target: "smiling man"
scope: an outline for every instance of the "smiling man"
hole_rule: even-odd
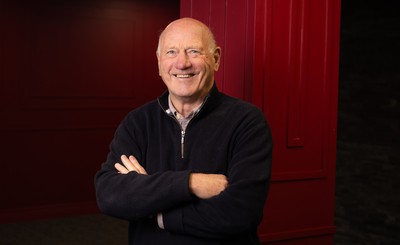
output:
[[[160,36],[159,45],[157,51],[157,55],[160,75],[168,88],[171,100],[176,109],[184,116],[190,113],[196,107],[200,105],[213,86],[214,80],[214,71],[218,70],[220,58],[220,48],[216,46],[213,35],[205,25],[192,19],[181,19],[181,20],[171,23]]]
[[[167,88],[166,92],[157,99],[130,112],[120,124],[110,145],[110,151],[106,161],[96,175],[95,180],[97,199],[100,208],[103,213],[129,221],[129,243],[135,245],[146,244],[243,244],[247,245],[258,244],[257,228],[262,218],[263,207],[268,193],[271,167],[272,141],[270,131],[262,112],[252,105],[219,92],[214,81],[214,72],[218,70],[221,52],[209,28],[195,19],[184,18],[175,21],[167,26],[160,36],[157,54],[159,73]]]

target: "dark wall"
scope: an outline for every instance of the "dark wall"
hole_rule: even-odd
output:
[[[43,1],[6,3],[0,2],[0,108],[1,112],[0,129],[1,144],[0,153],[1,158],[0,189],[0,222],[23,220],[96,212],[97,208],[94,191],[93,178],[100,165],[106,158],[110,141],[118,124],[128,111],[160,95],[165,87],[158,74],[156,51],[159,33],[170,21],[179,17],[179,1],[150,1],[87,1],[77,2]]]
[[[399,107],[400,89],[400,20],[398,12],[398,0],[375,1],[356,0],[350,1],[342,0],[342,9],[341,54],[340,63],[339,100],[338,131],[336,199],[336,223],[337,227],[336,244],[399,244],[400,216],[400,196],[398,192],[400,188],[399,174],[400,170],[400,138],[399,119],[400,111]]]

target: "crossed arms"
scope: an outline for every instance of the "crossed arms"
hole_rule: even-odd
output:
[[[201,199],[207,199],[220,194],[228,185],[228,181],[226,176],[221,174],[211,174],[195,173],[191,173],[189,177],[189,188],[192,194],[196,196]],[[134,156],[130,156],[122,155],[121,160],[122,164],[118,163],[114,165],[120,174],[126,174],[133,171],[139,174],[147,175],[146,171],[137,160]]]

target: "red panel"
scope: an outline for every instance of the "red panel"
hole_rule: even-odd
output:
[[[290,13],[291,17],[289,31],[290,34],[289,41],[289,84],[288,98],[287,147],[304,147],[304,141],[306,127],[305,123],[306,103],[306,98],[307,74],[305,73],[308,62],[307,56],[309,52],[308,47],[308,28],[309,24],[308,19],[308,9],[309,11],[308,1],[305,0],[301,2],[294,1],[290,2]]]
[[[0,222],[68,214],[88,213],[89,209],[96,212],[93,178],[101,163],[106,158],[107,148],[116,126],[128,111],[160,95],[165,87],[158,75],[157,61],[155,53],[160,30],[170,21],[179,17],[179,2],[149,1],[145,3],[89,3],[37,4],[33,3],[29,5],[19,4],[5,5],[0,7],[1,25],[0,61],[1,111],[0,132],[3,143],[1,149],[3,171],[0,180],[0,195],[7,198],[0,205]]]
[[[333,68],[337,74],[337,60],[332,55],[338,56],[339,1],[284,0],[258,1],[256,30],[260,31],[261,37],[256,39],[256,46],[265,53],[265,57],[255,57],[256,61],[264,62],[255,66],[255,77],[263,80],[255,82],[265,92],[256,94],[256,103],[262,103],[272,128],[274,137],[273,183],[265,211],[266,218],[260,229],[264,241],[273,241],[299,237],[328,235],[334,233],[333,217],[334,189],[334,166],[335,138],[327,127],[329,124],[335,127],[336,115],[331,103],[335,103],[337,95],[337,81],[327,77],[325,71]],[[327,38],[336,42],[334,47],[327,45]],[[332,30],[332,25],[337,25],[336,29]],[[299,244],[310,244],[299,241]]]
[[[312,236],[333,234],[335,230],[333,223],[333,218],[331,215],[333,211],[333,201],[331,197],[327,195],[329,191],[331,183],[327,181],[316,180],[289,181],[275,182],[272,183],[267,203],[264,210],[264,219],[259,228],[259,233],[263,242],[275,241],[308,236]]]
[[[225,60],[225,64],[223,72],[224,74],[224,83],[223,90],[228,94],[243,99],[243,95],[245,78],[244,74],[245,68],[246,37],[247,11],[246,1],[227,1],[226,7],[225,20],[225,31],[223,57]],[[229,72],[231,71],[237,71],[235,72]]]
[[[265,217],[259,229],[261,240],[269,244],[333,244],[333,234],[335,230],[333,220],[336,130],[339,27],[340,0],[226,0],[215,3],[200,5],[201,0],[182,1],[180,6],[185,6],[180,15],[197,17],[209,24],[216,34],[217,39],[222,49],[222,69],[217,76],[219,86],[227,93],[249,101],[262,108],[272,128],[274,140],[274,152],[272,182],[270,193],[264,212]]]
[[[265,52],[271,55],[265,60],[264,69],[270,71],[266,75],[264,71],[254,70],[264,73],[264,108],[274,131],[275,141],[275,156],[274,161],[280,163],[274,165],[274,174],[276,178],[292,178],[294,174],[298,174],[299,178],[320,177],[326,177],[326,167],[322,155],[323,128],[325,108],[323,106],[328,97],[326,86],[324,72],[326,64],[324,54],[326,54],[325,37],[330,31],[327,25],[320,25],[320,29],[314,29],[313,32],[322,33],[317,37],[313,37],[311,29],[313,23],[327,23],[326,20],[331,14],[312,19],[315,14],[322,11],[326,12],[326,3],[321,1],[311,2],[306,0],[300,1],[273,1],[270,20],[273,26],[265,27],[270,32],[271,38]],[[312,42],[318,42],[319,44],[311,47]],[[259,9],[267,9],[268,6]],[[262,65],[257,69],[263,69]]]

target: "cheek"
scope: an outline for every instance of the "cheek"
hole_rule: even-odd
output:
[[[159,66],[159,69],[161,73],[168,73],[168,70],[169,72],[171,66],[166,62],[161,62]]]
[[[215,64],[214,64],[210,62],[209,62],[205,64],[205,71],[209,74],[213,73],[215,70]]]

